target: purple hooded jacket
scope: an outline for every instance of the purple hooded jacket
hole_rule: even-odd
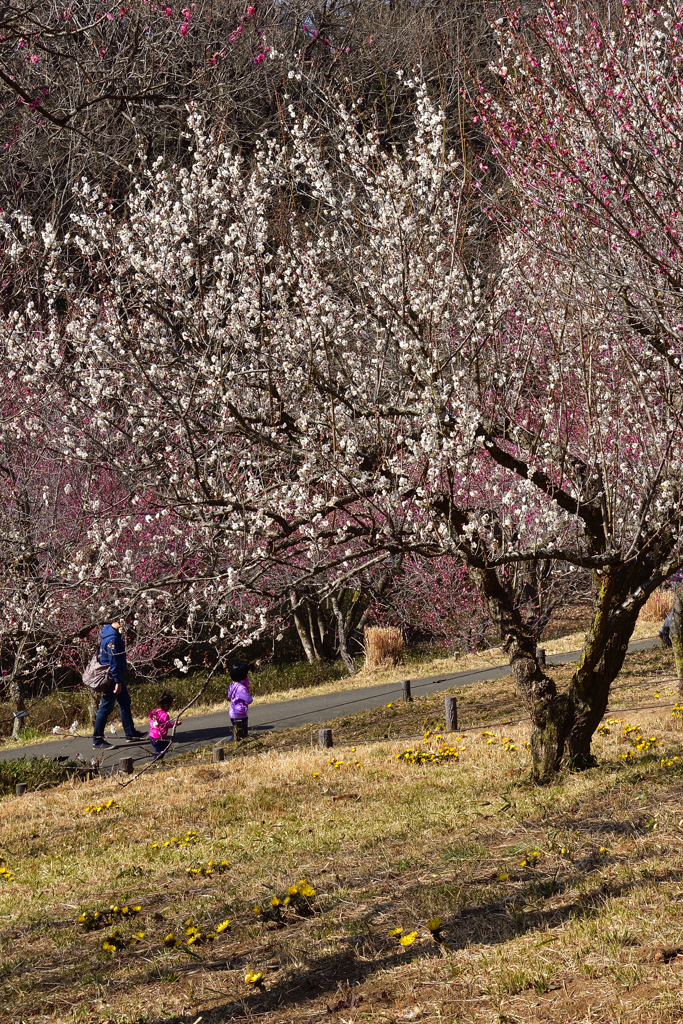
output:
[[[230,710],[230,719],[246,719],[248,716],[248,706],[254,701],[250,691],[248,678],[240,682],[232,681],[228,689],[227,696],[231,703]]]

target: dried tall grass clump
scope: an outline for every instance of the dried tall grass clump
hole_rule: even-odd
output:
[[[402,631],[396,627],[365,627],[365,668],[372,669],[395,666],[402,661],[404,648]]]
[[[664,590],[660,589],[653,592],[649,597],[645,603],[639,614],[639,621],[644,622],[660,622],[666,618],[673,606],[674,594],[674,590]]]

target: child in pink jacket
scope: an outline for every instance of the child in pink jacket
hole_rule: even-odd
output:
[[[159,700],[159,706],[150,713],[149,739],[157,756],[162,755],[171,743],[167,738],[168,731],[177,724],[182,724],[180,719],[176,722],[170,720],[169,713],[173,703],[173,695],[168,692],[163,692]]]
[[[248,666],[241,662],[236,662],[230,668],[231,683],[228,688],[227,696],[230,701],[230,716],[233,727],[233,736],[235,740],[246,738],[248,734],[248,706],[253,702],[248,675]]]

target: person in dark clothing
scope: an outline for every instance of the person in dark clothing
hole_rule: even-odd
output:
[[[98,749],[112,747],[104,738],[104,730],[109,716],[117,702],[127,742],[134,743],[144,738],[146,734],[136,731],[132,716],[130,695],[125,682],[125,675],[127,664],[125,642],[119,630],[121,621],[114,621],[103,624],[100,637],[99,660],[101,665],[109,665],[111,683],[102,696],[95,719],[93,735],[93,748]]]

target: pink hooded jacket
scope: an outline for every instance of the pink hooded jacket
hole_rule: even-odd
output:
[[[149,738],[152,740],[165,739],[169,730],[174,726],[175,722],[171,720],[167,712],[161,708],[156,708],[150,714],[150,719]]]

